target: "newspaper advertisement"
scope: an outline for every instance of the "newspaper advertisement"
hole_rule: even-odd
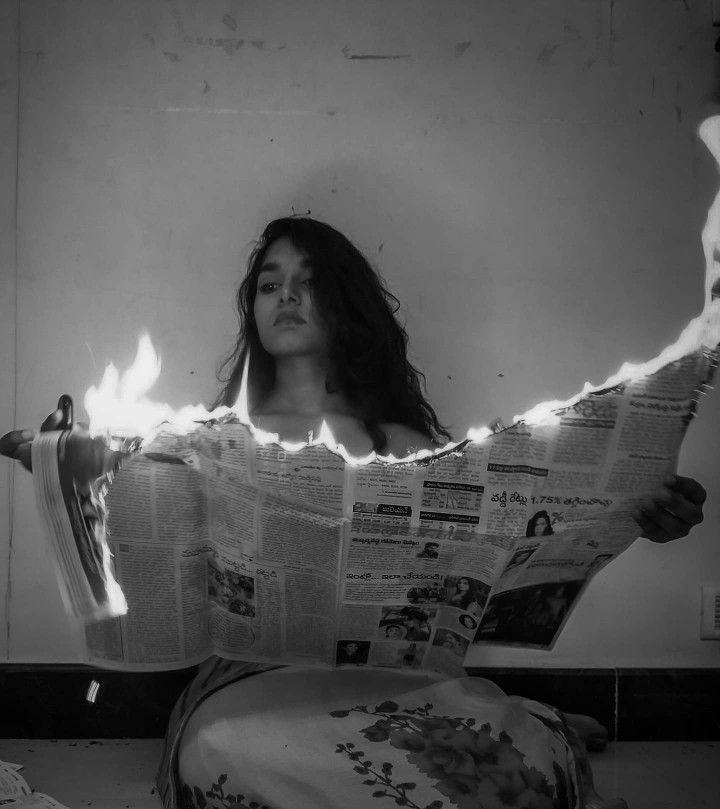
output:
[[[113,617],[87,623],[87,662],[111,668],[146,670],[189,666],[213,654],[232,659],[328,666],[362,665],[435,670],[452,676],[460,674],[470,645],[492,642],[550,649],[589,581],[637,538],[641,531],[632,516],[639,500],[674,472],[682,438],[718,363],[718,350],[698,348],[650,373],[587,393],[535,425],[521,421],[479,440],[468,440],[412,461],[353,463],[323,445],[307,445],[297,450],[259,440],[249,427],[231,418],[217,419],[180,434],[169,429],[127,460],[108,486],[103,541],[128,609]],[[74,564],[73,576],[82,577],[82,567]]]

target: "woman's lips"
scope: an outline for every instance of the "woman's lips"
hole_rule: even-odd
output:
[[[301,325],[307,322],[299,315],[295,313],[289,312],[279,314],[274,323],[275,326],[282,325]]]

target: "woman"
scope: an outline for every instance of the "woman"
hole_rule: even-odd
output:
[[[324,419],[337,439],[354,456],[366,455],[372,450],[401,457],[416,449],[434,449],[451,439],[422,393],[419,373],[407,359],[407,334],[393,316],[398,304],[360,252],[344,236],[326,224],[307,218],[284,218],[269,223],[250,259],[249,271],[238,292],[237,303],[241,326],[235,349],[224,365],[231,371],[216,405],[232,405],[237,397],[245,361],[249,355],[249,408],[255,425],[280,435],[286,440],[305,441],[310,433],[317,434]]]
[[[547,512],[543,510],[535,513],[530,519],[527,524],[526,533],[526,537],[533,537],[553,535],[553,531],[550,518]]]
[[[434,449],[450,438],[422,393],[419,373],[406,359],[407,334],[393,317],[398,304],[358,250],[331,226],[306,218],[285,218],[269,223],[250,259],[249,270],[237,294],[241,326],[236,345],[225,366],[230,371],[216,404],[232,404],[237,397],[244,362],[249,356],[249,405],[254,424],[289,441],[301,441],[318,432],[323,421],[352,455],[363,456],[372,450],[401,458],[418,449]],[[173,713],[158,778],[161,796],[167,808],[204,806],[210,793],[225,805],[241,806],[267,798],[258,791],[288,788],[292,797],[275,803],[276,809],[324,806],[303,775],[307,760],[302,758],[312,746],[308,729],[321,726],[320,714],[307,714],[308,706],[324,704],[330,694],[342,708],[330,712],[333,719],[349,718],[359,701],[366,712],[360,722],[367,724],[368,707],[391,692],[427,693],[436,684],[431,674],[358,669],[324,672],[211,658],[199,667],[198,675],[181,697]],[[703,489],[694,481],[679,477],[659,493],[636,518],[647,537],[661,543],[684,535],[702,519]],[[385,717],[359,730],[370,743],[388,742],[396,750],[416,750],[418,766],[436,767],[432,755],[426,760],[418,751],[425,742],[424,725],[433,736],[447,717],[427,717],[427,704],[414,719],[379,710],[397,703],[384,700],[373,709]],[[534,704],[522,708],[535,729],[526,742],[557,776],[556,790],[572,788],[572,753],[564,767],[555,760],[567,729],[557,714]],[[473,699],[504,721],[519,707],[486,681],[472,677]],[[250,762],[238,761],[234,776],[252,783],[234,785],[232,796],[224,796],[227,770],[202,769],[214,756],[232,748],[245,733],[239,756],[258,756]],[[506,757],[509,734],[496,738],[478,721],[479,731],[466,727],[464,738],[476,734],[477,742],[499,748],[484,760],[512,760],[521,772],[526,751]],[[33,430],[16,430],[0,438],[0,451],[29,467]],[[384,786],[384,795],[406,786],[393,786],[386,769],[369,778],[374,770],[356,757],[353,745],[339,743],[335,751],[355,762],[354,775]],[[97,443],[86,441],[81,461],[90,477],[111,463]],[[455,771],[432,775],[446,785],[445,795],[478,788],[478,782]],[[328,780],[340,784],[337,761],[332,754],[310,760],[319,773],[327,764]],[[63,414],[56,410],[40,429],[56,429]],[[534,780],[541,791],[550,788],[544,780],[528,771],[522,778]],[[460,725],[451,725],[440,736],[456,738]],[[276,755],[279,763],[274,776],[264,769],[273,764]],[[277,742],[272,756],[262,747]],[[287,776],[297,779],[288,786],[283,783]],[[235,712],[239,725],[229,721]],[[257,706],[272,705],[265,713]]]
[[[456,583],[455,592],[448,598],[448,603],[465,611],[472,614],[477,615],[483,606],[479,602],[479,598],[469,578],[465,577],[460,577]]]

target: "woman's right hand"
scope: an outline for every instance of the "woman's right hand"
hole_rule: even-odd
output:
[[[67,425],[67,416],[59,406],[55,411],[48,416],[40,427],[40,432],[64,429],[72,429],[67,444],[67,454],[73,479],[81,483],[87,483],[117,468],[123,453],[111,451],[101,438],[92,438],[84,427]],[[37,431],[30,429],[20,429],[11,431],[0,437],[0,454],[20,462],[28,471],[32,472],[32,443],[37,435]]]

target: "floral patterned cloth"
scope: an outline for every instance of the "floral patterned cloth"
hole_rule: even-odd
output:
[[[583,809],[577,764],[561,716],[547,706],[507,695],[489,681],[473,677],[440,681],[435,675],[362,669],[325,670],[285,668],[244,679],[219,690],[198,705],[184,727],[177,755],[178,791],[176,809],[380,809],[384,806],[403,806],[419,809]]]

